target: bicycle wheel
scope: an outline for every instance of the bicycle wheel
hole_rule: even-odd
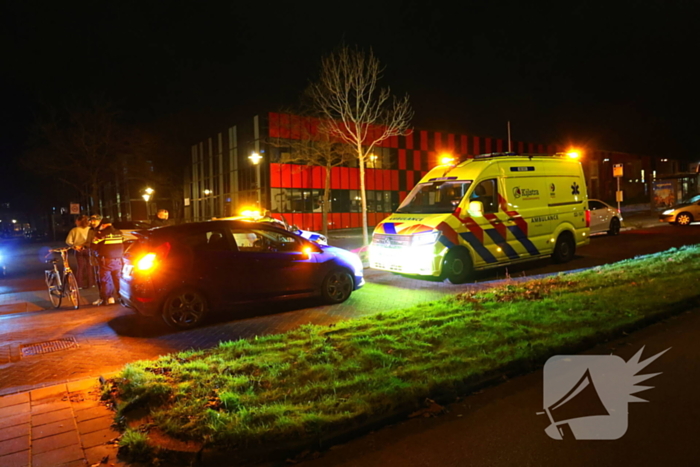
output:
[[[78,309],[80,305],[80,297],[78,285],[75,277],[73,273],[71,271],[65,275],[65,295],[69,297],[74,309]]]
[[[47,275],[46,280],[50,302],[51,302],[54,308],[59,308],[61,304],[62,298],[62,292],[61,288],[59,284],[58,278],[54,271]]]

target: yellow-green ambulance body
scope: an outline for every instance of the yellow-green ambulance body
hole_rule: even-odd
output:
[[[576,247],[588,243],[590,221],[584,175],[580,162],[566,156],[485,154],[455,165],[438,166],[425,175],[393,214],[376,227],[369,250],[370,267],[399,273],[443,277],[454,283],[461,283],[471,279],[473,271],[550,256],[557,262],[566,262],[573,258]]]

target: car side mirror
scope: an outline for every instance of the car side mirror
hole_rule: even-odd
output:
[[[471,217],[483,217],[483,203],[480,201],[472,201],[469,203],[469,207],[468,211]]]

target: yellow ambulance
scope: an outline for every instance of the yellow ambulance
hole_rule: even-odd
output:
[[[443,165],[434,168],[416,185],[394,213],[375,228],[369,249],[370,267],[405,274],[442,277],[453,283],[463,283],[472,279],[473,271],[550,256],[558,263],[572,260],[577,246],[589,243],[590,212],[587,208],[587,191],[582,166],[573,154],[541,155],[517,155],[508,153],[481,155],[456,165]]]

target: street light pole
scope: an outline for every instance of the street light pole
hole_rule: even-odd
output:
[[[209,214],[210,211],[209,206],[210,200],[209,196],[213,193],[211,189],[206,189],[202,191],[205,196],[205,219],[209,219],[210,215]]]
[[[153,195],[154,191],[154,189],[148,187],[144,189],[144,193],[142,196],[145,202],[146,212],[146,221],[150,221],[150,207],[149,202]]]
[[[253,165],[255,165],[256,171],[256,178],[257,200],[257,205],[258,209],[262,210],[261,195],[261,180],[260,163],[263,157],[257,152],[253,152],[249,157]]]

